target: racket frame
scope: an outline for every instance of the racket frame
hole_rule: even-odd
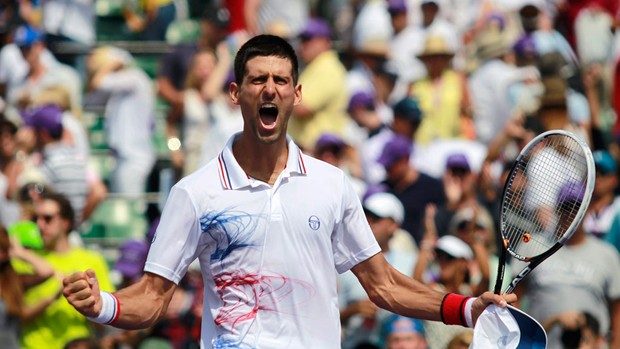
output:
[[[500,227],[498,236],[501,241],[497,275],[494,291],[497,295],[501,293],[501,288],[503,284],[508,252],[518,260],[528,263],[513,279],[504,292],[504,294],[512,293],[516,287],[531,271],[561,248],[573,235],[584,216],[589,205],[594,187],[595,181],[595,165],[592,153],[587,143],[573,133],[563,130],[550,130],[540,134],[530,141],[521,151],[515,160],[503,189],[501,201],[502,205],[500,209]],[[551,247],[543,253],[536,256],[529,257],[521,256],[507,247],[504,237],[503,203],[505,202],[507,191],[513,181],[515,172],[524,159],[530,152],[534,148],[547,138],[560,135],[569,137],[577,142],[581,147],[585,156],[585,160],[587,165],[586,182],[583,199],[573,221],[561,238]]]

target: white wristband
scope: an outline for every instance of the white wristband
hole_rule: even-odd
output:
[[[120,314],[120,304],[117,298],[113,294],[104,291],[100,291],[100,293],[102,304],[102,309],[97,317],[87,317],[90,321],[102,324],[110,324],[118,318]]]
[[[467,300],[463,311],[467,327],[472,328],[474,327],[473,319],[472,314],[472,306],[473,302],[478,298],[476,297],[472,297]]]

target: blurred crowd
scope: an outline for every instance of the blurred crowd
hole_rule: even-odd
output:
[[[278,35],[288,40],[298,52],[303,97],[289,121],[289,135],[304,151],[343,170],[355,185],[370,226],[388,261],[403,273],[440,290],[474,296],[493,288],[496,279],[500,203],[503,186],[515,157],[527,142],[546,130],[563,129],[576,134],[592,147],[596,168],[596,184],[588,213],[567,245],[532,273],[516,290],[520,306],[546,328],[550,348],[620,348],[620,194],[618,166],[620,146],[620,2],[613,0],[167,0],[121,1],[122,31],[132,34],[135,42],[153,42],[162,46],[155,74],[150,76],[128,46],[98,39],[98,7],[111,4],[113,0],[1,0],[0,11],[0,347],[9,349],[132,348],[198,348],[203,302],[199,266],[190,269],[175,294],[165,320],[147,331],[123,331],[90,323],[68,304],[61,294],[62,276],[88,268],[95,270],[102,290],[113,291],[139,279],[157,225],[160,205],[145,211],[147,228],[115,243],[113,258],[84,235],[94,214],[108,200],[140,200],[153,193],[161,204],[171,184],[215,158],[231,136],[243,128],[240,109],[227,96],[235,52],[249,38],[258,34]],[[471,329],[398,316],[376,308],[351,271],[338,276],[343,349],[383,348],[450,349],[470,347]],[[108,174],[93,164],[93,136],[84,116],[95,110],[103,122],[103,132],[112,165]],[[197,38],[172,42],[174,24],[189,21],[197,26]],[[161,128],[166,152],[158,152],[154,139]],[[506,269],[506,284],[522,266],[515,264]],[[162,180],[161,161],[169,164],[168,181]]]

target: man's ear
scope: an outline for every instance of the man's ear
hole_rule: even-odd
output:
[[[231,99],[231,100],[235,105],[239,105],[238,100],[239,87],[236,82],[232,82],[229,87],[229,95]]]
[[[298,83],[296,87],[295,88],[295,101],[294,105],[298,105],[301,104],[302,100],[302,85]]]

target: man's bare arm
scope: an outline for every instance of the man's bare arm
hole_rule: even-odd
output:
[[[139,281],[113,294],[120,305],[120,313],[110,325],[125,329],[141,329],[150,327],[157,323],[164,315],[176,287],[175,283],[158,275],[146,272]],[[102,311],[103,303],[95,273],[91,269],[84,272],[75,273],[63,280],[63,293],[69,302],[82,314],[87,317],[94,318],[98,317]]]
[[[437,291],[420,282],[406,276],[398,271],[389,264],[381,253],[380,253],[351,268],[355,274],[373,302],[383,309],[405,316],[428,320],[441,321],[441,304],[446,293]],[[472,303],[471,314],[474,323],[486,307],[490,304],[495,304],[502,307],[517,300],[517,296],[513,294],[505,295],[497,295],[490,292],[485,292]]]

